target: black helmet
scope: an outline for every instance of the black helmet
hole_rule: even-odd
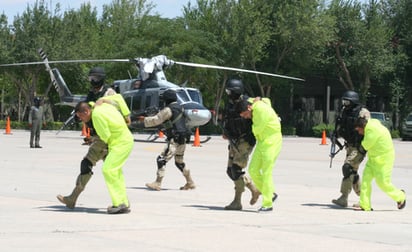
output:
[[[344,100],[345,102],[345,100],[349,101],[353,104],[359,104],[359,97],[358,93],[354,92],[356,91],[349,90],[345,92],[342,96],[342,100]]]
[[[166,103],[167,104],[177,101],[177,96],[175,91],[171,89],[166,90],[163,94],[163,99]]]
[[[101,67],[95,67],[91,69],[90,70],[88,76],[91,84],[94,88],[98,88],[102,86],[104,83],[104,82],[106,75],[104,69]]]
[[[242,81],[238,79],[229,79],[226,84],[226,92],[232,100],[233,99],[237,99],[242,95],[244,91],[244,87]]]

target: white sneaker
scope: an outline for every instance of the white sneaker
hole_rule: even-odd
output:
[[[263,206],[257,210],[259,211],[257,212],[261,213],[262,212],[263,213],[268,212],[272,212],[273,211],[273,207],[263,207]]]

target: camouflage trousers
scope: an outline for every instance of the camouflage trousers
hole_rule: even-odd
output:
[[[106,143],[104,143],[97,135],[91,137],[91,142],[92,142],[85,157],[87,159],[95,166],[98,161],[103,160],[104,160],[108,153],[108,147]]]
[[[254,146],[251,146],[248,142],[241,138],[239,139],[233,143],[229,140],[229,145],[228,160],[227,167],[232,167],[233,165],[234,164],[242,169],[243,169],[247,166],[249,157],[253,150]]]

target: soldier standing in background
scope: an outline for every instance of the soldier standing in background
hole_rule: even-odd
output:
[[[28,122],[31,129],[30,134],[30,148],[42,148],[40,145],[40,135],[41,129],[43,124],[45,124],[45,117],[44,113],[43,108],[41,105],[41,100],[39,97],[35,97],[34,100],[34,104],[31,108],[29,115]]]

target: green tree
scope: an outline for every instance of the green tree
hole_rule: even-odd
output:
[[[1,13],[0,18],[0,62],[12,62],[11,60],[12,58],[10,54],[9,49],[14,38],[13,34],[12,34],[7,20],[7,16]],[[1,97],[0,104],[1,105],[0,112],[0,120],[4,119],[5,112],[7,108],[6,107],[6,103],[9,104],[12,96],[9,91],[11,90],[10,80],[5,73],[7,69],[3,68],[0,70],[0,92]]]
[[[21,16],[17,16],[13,23],[13,42],[8,49],[12,57],[15,62],[24,62],[37,61],[39,58],[37,51],[41,44],[44,44],[51,39],[49,16],[50,14],[43,0],[35,2],[32,7],[28,6]],[[17,105],[13,109],[17,114],[17,120],[19,121],[23,120],[26,110],[30,106],[34,96],[42,94],[45,89],[45,85],[43,82],[39,82],[39,73],[41,70],[40,66],[22,66],[7,70],[6,75],[9,80],[10,79],[14,86],[16,94],[16,100],[13,102]]]
[[[314,0],[304,1],[296,1],[278,0],[276,1],[268,1],[272,3],[270,10],[271,26],[273,31],[270,44],[268,48],[269,57],[265,63],[265,70],[281,74],[295,75],[300,76],[310,71],[314,63],[320,60],[322,51],[326,43],[333,37],[332,28],[334,24],[334,19],[327,15],[324,11],[324,6],[319,4],[319,1]],[[266,84],[266,95],[270,95],[272,84]],[[291,81],[276,80],[277,83],[287,83]],[[275,81],[269,79],[269,83]]]
[[[386,74],[394,70],[394,59],[390,42],[393,36],[392,31],[385,22],[382,10],[382,5],[376,1],[372,0],[366,5],[361,5],[358,1],[333,0],[329,10],[331,15],[335,16],[337,21],[335,29],[336,33],[336,40],[331,42],[330,45],[333,50],[338,68],[338,76],[339,80],[347,90],[358,90],[364,103],[372,83],[372,79],[377,82]]]
[[[401,121],[411,110],[410,102],[412,97],[412,72],[412,61],[410,60],[412,57],[412,32],[410,28],[412,25],[412,18],[410,14],[412,10],[412,2],[407,0],[387,0],[383,2],[387,24],[394,30],[394,35],[391,42],[395,59],[395,70],[392,74],[388,75],[386,80],[390,86],[392,100],[391,101],[391,106],[394,113],[394,125],[396,129],[399,126]]]
[[[215,45],[208,53],[202,53],[201,57],[198,57],[198,62],[240,68],[249,68],[256,69],[257,62],[261,61],[266,56],[264,49],[267,44],[270,37],[270,32],[267,11],[267,7],[264,2],[243,0],[245,1],[210,1],[198,0],[195,8],[188,6],[184,8],[184,16],[188,29],[195,31],[203,31],[204,38]],[[209,90],[214,90],[215,94],[211,97],[216,97],[214,107],[218,109],[224,90],[224,86],[227,79],[233,76],[246,77],[241,73],[236,73],[224,71],[207,71],[210,75],[215,77],[214,80],[220,80],[208,83]],[[247,85],[249,92],[253,94],[253,90]]]

